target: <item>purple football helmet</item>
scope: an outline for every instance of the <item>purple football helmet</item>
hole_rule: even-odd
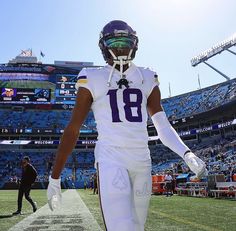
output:
[[[126,50],[130,50],[130,52],[128,56],[126,61],[130,61],[134,59],[136,51],[138,48],[138,36],[137,38],[136,33],[126,22],[119,20],[114,20],[105,25],[100,34],[99,42],[99,46],[106,62],[111,61],[113,61],[117,58],[112,54],[111,50],[113,51],[118,49],[119,50],[125,49]]]

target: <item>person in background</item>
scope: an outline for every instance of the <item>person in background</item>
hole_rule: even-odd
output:
[[[98,194],[98,190],[97,179],[97,173],[94,173],[93,180],[93,194]]]
[[[12,214],[15,215],[19,215],[21,214],[22,206],[22,201],[24,195],[25,197],[25,198],[31,205],[33,209],[33,213],[37,211],[37,206],[36,202],[34,202],[30,196],[30,193],[32,185],[35,181],[37,177],[37,172],[35,168],[30,163],[30,159],[28,156],[24,156],[21,162],[22,168],[22,172],[21,181],[20,179],[18,194],[18,198],[17,203],[18,201],[18,206],[17,211]]]
[[[170,173],[170,171],[167,171],[167,172],[164,179],[165,181],[166,196],[166,197],[174,195],[172,193],[172,181],[173,179]]]
[[[88,180],[84,179],[84,190],[88,189],[87,188],[87,181]]]

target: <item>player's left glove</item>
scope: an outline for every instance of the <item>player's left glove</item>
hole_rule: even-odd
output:
[[[208,175],[208,171],[207,171],[205,163],[193,153],[191,152],[185,153],[184,160],[188,166],[191,170],[191,171],[195,173],[198,178],[201,179],[203,177]]]
[[[61,190],[61,179],[53,179],[50,175],[49,179],[49,183],[48,187],[47,192],[48,203],[49,207],[52,211],[59,207],[61,204],[61,197],[62,199]]]

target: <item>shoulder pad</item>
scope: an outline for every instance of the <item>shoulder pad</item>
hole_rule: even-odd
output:
[[[153,78],[154,82],[156,82],[159,86],[159,79],[158,75],[154,69],[147,67],[148,68],[140,67],[139,66],[140,71],[144,73],[144,76],[147,76],[149,78]]]

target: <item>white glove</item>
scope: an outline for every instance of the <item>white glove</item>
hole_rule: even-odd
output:
[[[53,179],[50,175],[49,180],[49,182],[47,190],[47,194],[48,202],[49,207],[52,211],[59,207],[61,204],[61,197],[62,199],[61,190],[61,179]]]
[[[208,175],[208,171],[207,171],[205,163],[193,153],[191,152],[189,152],[184,156],[184,160],[188,166],[191,170],[193,172],[196,174],[197,178],[201,179],[203,177]]]

